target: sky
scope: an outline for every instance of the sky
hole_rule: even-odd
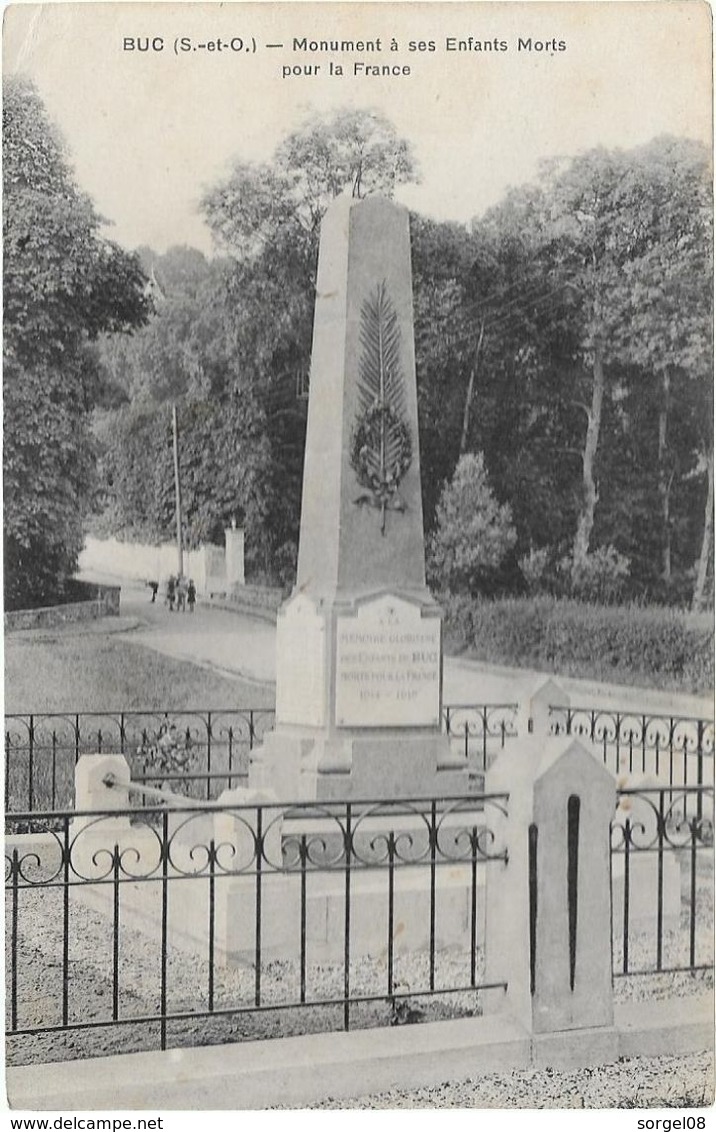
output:
[[[68,144],[79,183],[111,224],[106,233],[127,248],[147,244],[159,252],[183,242],[211,252],[211,236],[198,211],[202,194],[227,176],[234,160],[266,162],[282,139],[311,113],[346,106],[381,110],[412,144],[421,172],[421,184],[401,187],[397,195],[407,206],[438,219],[467,221],[498,201],[509,187],[534,179],[541,159],[569,155],[597,146],[632,148],[666,132],[711,142],[711,35],[709,9],[701,0],[521,2],[446,3],[273,3],[250,4],[142,3],[14,5],[5,11],[3,54],[5,74],[20,71],[31,77]],[[312,51],[293,45],[303,40],[380,40],[380,51]],[[378,76],[353,73],[354,64],[408,68],[409,74]],[[160,50],[140,51],[127,46],[148,36]],[[468,50],[448,50],[449,43],[473,40]],[[218,40],[241,48],[208,49]],[[474,50],[475,41],[492,44],[492,50]]]

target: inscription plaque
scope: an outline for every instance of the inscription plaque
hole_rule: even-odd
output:
[[[383,727],[390,726],[440,726],[440,617],[423,618],[419,607],[401,599],[387,596],[365,604],[354,617],[341,616],[337,618],[335,722],[337,726]]]

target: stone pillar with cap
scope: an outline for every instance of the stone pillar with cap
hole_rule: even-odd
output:
[[[605,1063],[619,1056],[613,1013],[611,941],[610,832],[617,792],[612,774],[578,738],[548,736],[542,732],[523,735],[502,752],[487,774],[487,792],[509,792],[508,815],[498,834],[508,850],[505,863],[491,865],[486,874],[486,982],[506,985],[505,993],[487,992],[486,1012],[507,1012],[530,1033],[534,1064],[561,1067]]]
[[[231,521],[231,526],[225,529],[225,571],[226,583],[230,589],[236,586],[243,586],[245,582],[244,554],[245,548],[245,534],[243,528],[238,527],[235,520]]]

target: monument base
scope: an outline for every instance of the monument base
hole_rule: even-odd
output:
[[[338,872],[308,875],[303,909],[298,875],[265,874],[262,879],[262,961],[298,961],[303,943],[308,964],[341,964],[345,957],[345,876]],[[350,952],[353,962],[365,957],[385,962],[390,950],[397,956],[429,953],[431,939],[429,905],[430,872],[428,867],[395,869],[393,934],[389,932],[388,909],[388,879],[386,870],[356,869],[351,876]],[[254,966],[256,961],[255,878],[234,877],[217,879],[216,957],[220,966]],[[439,867],[435,882],[435,915],[433,943],[436,952],[468,953],[471,945],[471,878],[469,866]],[[484,870],[480,868],[476,894],[480,913],[477,917],[475,943],[478,948],[484,947]]]
[[[270,789],[279,802],[365,799],[436,798],[454,795],[467,795],[470,791],[469,770],[464,756],[453,751],[448,736],[440,734],[428,734],[401,729],[399,733],[387,731],[341,737],[321,735],[303,728],[282,725],[264,735],[262,746],[252,751],[249,775],[249,789]]]

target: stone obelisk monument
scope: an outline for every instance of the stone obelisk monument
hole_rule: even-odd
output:
[[[297,583],[278,616],[276,726],[252,759],[250,786],[273,789],[280,800],[414,797],[466,791],[466,769],[451,756],[449,741],[441,732],[442,649],[440,611],[426,587],[420,476],[408,210],[379,197],[358,200],[341,196],[329,208],[322,224],[316,298]]]

